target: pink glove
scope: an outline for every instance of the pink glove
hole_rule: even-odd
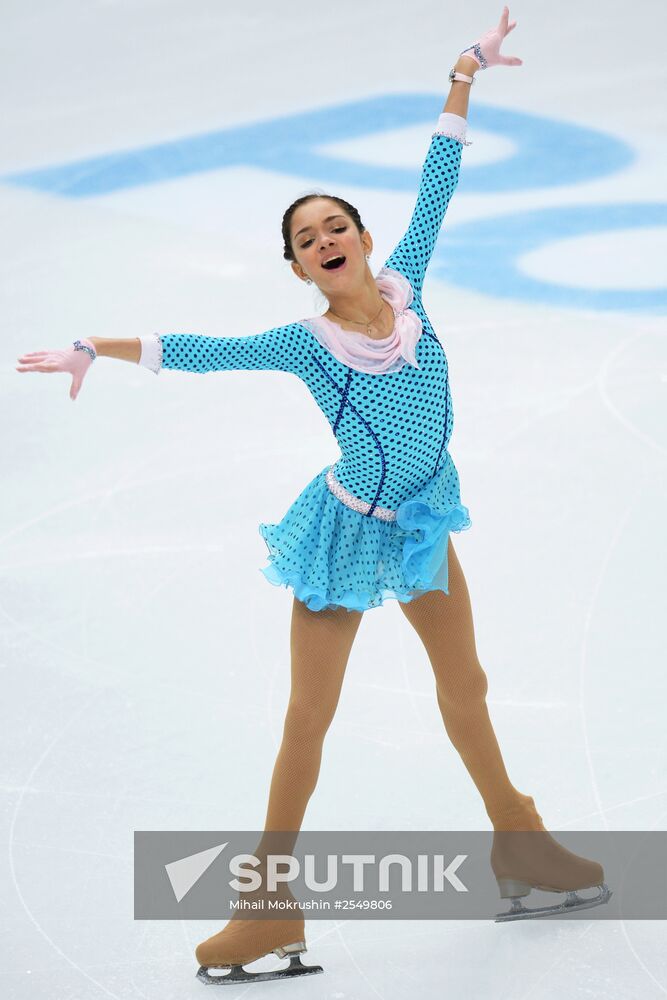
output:
[[[508,57],[501,55],[499,51],[502,41],[516,26],[516,20],[508,25],[509,8],[504,6],[498,26],[482,35],[480,39],[461,53],[475,60],[483,70],[494,65],[522,65],[522,60],[517,57]]]
[[[27,371],[50,372],[69,372],[73,377],[70,389],[70,398],[74,401],[77,397],[86,373],[97,356],[94,346],[90,340],[83,339],[75,341],[73,346],[64,350],[39,351],[23,355],[17,360],[25,366],[15,369],[20,372]]]

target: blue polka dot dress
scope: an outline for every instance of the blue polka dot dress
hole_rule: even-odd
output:
[[[384,273],[406,278],[413,293],[410,307],[421,320],[422,331],[414,349],[418,367],[405,362],[398,370],[368,373],[342,362],[314,336],[312,325],[302,320],[250,336],[217,338],[194,334],[156,335],[159,362],[156,367],[202,373],[229,370],[272,370],[293,373],[303,381],[330,424],[341,453],[339,460],[318,472],[289,507],[279,523],[261,523],[258,529],[268,548],[268,563],[260,570],[273,585],[290,587],[296,597],[314,611],[337,607],[362,611],[382,605],[387,598],[407,602],[429,590],[448,592],[447,549],[449,533],[470,527],[469,511],[461,503],[458,474],[447,448],[452,431],[453,415],[446,354],[424,310],[421,297],[424,278],[450,199],[457,185],[463,139],[435,131],[424,163],[417,201],[408,229],[384,265]]]

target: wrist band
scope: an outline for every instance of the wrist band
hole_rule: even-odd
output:
[[[468,83],[469,85],[473,85],[475,81],[473,77],[466,75],[454,70],[452,70],[449,75],[450,82],[459,81]]]
[[[451,84],[452,82],[457,81],[465,82],[472,86],[474,84],[475,80],[474,76],[470,76],[459,71],[457,71],[455,66],[450,70],[448,78]]]
[[[93,362],[96,358],[96,352],[93,347],[88,346],[82,343],[78,338],[74,343],[74,349],[86,351],[90,356]]]

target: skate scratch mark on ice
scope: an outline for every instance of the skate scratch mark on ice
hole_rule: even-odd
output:
[[[115,794],[115,796],[110,810],[105,810],[103,814],[103,821],[96,824],[98,827],[97,848],[99,849],[104,835],[111,825],[111,820],[117,812],[120,804],[124,797],[123,793],[127,790],[127,785],[123,784],[123,792]],[[84,900],[90,898],[89,889],[91,880],[96,873],[94,869],[88,872],[82,885],[80,880],[76,888],[80,898]],[[97,816],[100,817],[99,811]]]
[[[140,987],[132,972],[130,970],[130,975],[129,977],[131,985],[138,995],[148,1000],[148,996]]]
[[[4,563],[0,565],[0,570],[38,569],[44,566],[52,566],[63,563],[67,564],[94,559],[112,559],[117,556],[151,555],[197,553],[224,553],[229,551],[228,545],[203,542],[195,544],[160,545],[134,546],[121,548],[120,546],[104,549],[92,549],[75,553],[65,552],[49,557],[42,557],[36,561],[22,561],[11,563]],[[239,536],[234,528],[217,531],[220,537],[234,538]]]
[[[366,735],[365,737],[362,737],[362,741],[376,745],[392,748],[397,750],[401,750],[401,744],[375,737]]]
[[[36,796],[44,797],[49,796],[57,798],[76,798],[85,799],[86,802],[96,799],[107,801],[109,795],[105,792],[96,793],[88,790],[84,792],[68,791],[59,789],[43,788],[34,785],[29,789],[24,789],[24,786],[0,785],[0,792],[11,793],[16,793],[24,790]],[[143,792],[133,795],[125,795],[123,800],[130,802],[168,804],[174,804],[174,796],[150,796]],[[189,805],[204,805],[210,802],[210,798],[198,799],[187,799],[179,794],[178,799],[178,806]],[[131,855],[119,855],[104,853],[96,856],[131,862]],[[56,848],[52,845],[48,845],[50,850],[66,850],[70,853],[94,853],[72,848]],[[119,768],[115,768],[115,774],[120,773]],[[34,845],[38,847],[43,845]]]
[[[384,996],[375,986],[364,972],[354,957],[341,932],[341,928],[339,924],[336,928],[337,935],[351,962],[359,974],[368,985],[373,992],[377,996],[382,1000],[385,1000]]]
[[[604,823],[605,829],[609,829],[596,776],[591,752],[586,711],[585,677],[588,659],[588,647],[592,621],[601,590],[607,574],[613,553],[635,507],[644,491],[642,486],[635,493],[627,507],[625,513],[619,520],[606,548],[597,578],[594,582],[591,595],[584,619],[580,656],[579,683],[579,706],[585,751],[592,788],[597,807],[596,814]]]
[[[622,931],[629,949],[639,965],[647,975],[655,984],[663,994],[667,995],[667,988],[658,980],[645,963],[637,952],[628,934],[626,921],[621,920]],[[657,816],[652,828],[655,830],[665,814],[664,812]]]
[[[564,953],[559,951],[555,959],[547,967],[532,984],[525,993],[518,995],[514,1000],[527,1000],[534,995],[536,989],[551,973],[554,968],[564,961],[568,952],[572,952],[572,946]],[[591,920],[585,928],[577,937],[577,944],[588,934],[594,924]]]
[[[441,734],[439,728],[437,733],[432,733],[422,729],[417,729],[413,730],[401,726],[401,735],[406,734],[418,736],[422,738],[427,737],[431,737],[434,743],[439,745],[441,741]],[[350,721],[346,721],[344,725],[344,729],[357,729],[361,731],[362,738],[368,735],[368,722],[358,723]],[[395,723],[389,723],[385,726],[380,726],[376,724],[375,728],[379,734],[385,732],[395,735],[396,727]]]
[[[56,504],[55,506],[32,517],[16,525],[0,537],[0,544],[16,536],[26,529],[42,522],[46,520],[50,517],[58,513],[70,510],[75,507],[86,505],[107,495],[108,491],[104,489],[95,492]]]
[[[585,622],[581,653],[580,686],[580,697],[579,701],[582,717],[582,726],[586,753],[595,797],[598,807],[597,816],[601,818],[607,831],[609,828],[602,804],[591,755],[585,707],[584,679],[587,656],[588,638],[593,613],[613,552],[634,508],[638,502],[644,490],[639,489],[628,506],[625,516],[621,519],[608,545],[597,580],[594,586]],[[663,993],[667,994],[667,990],[654,975],[639,956],[628,936],[626,921],[620,920],[626,942],[634,958],[649,977]]]
[[[345,923],[344,921],[336,921],[332,926],[325,929],[318,933],[310,931],[308,937],[311,945],[312,945],[321,941],[325,938],[337,932]]]
[[[552,710],[555,708],[560,708],[566,710],[570,710],[570,703],[561,701],[534,701],[514,699],[487,699],[488,703],[495,706],[539,709]]]
[[[28,634],[45,648],[53,650],[71,659],[78,657],[82,659],[81,655],[69,649],[67,649],[43,637],[36,632],[34,628],[27,625],[19,621],[12,616],[2,604],[0,604],[0,613],[9,623],[15,627],[18,634]],[[58,619],[58,624],[61,626],[75,619],[75,613],[69,619],[62,616]],[[102,670],[106,665],[95,660],[90,660],[89,664],[98,667]]]
[[[624,807],[628,805],[647,801],[667,795],[667,789],[662,789],[658,791],[647,795],[638,796],[632,799],[628,799],[607,807],[607,813],[615,809]]]
[[[607,815],[614,811],[636,803],[644,802],[659,798],[667,795],[667,789],[662,789],[654,793],[620,801],[606,807],[606,811]],[[579,816],[571,817],[567,825],[576,826],[598,815],[595,811],[592,813],[586,813]]]
[[[92,505],[98,500],[104,502],[112,495],[171,481],[181,479],[190,480],[194,473],[201,471],[210,471],[209,466],[201,463],[193,463],[184,469],[182,462],[177,472],[169,473],[158,473],[154,475],[132,479],[121,489],[114,487],[105,487],[87,494],[64,500],[16,525],[0,536],[0,544],[7,541],[31,527],[39,524],[60,513],[69,511],[76,507]],[[168,453],[168,445],[158,451],[152,446],[152,460],[161,459]],[[129,471],[138,471],[134,469]]]
[[[363,681],[355,681],[352,686],[361,687],[382,691],[388,693],[403,695],[408,695],[412,693],[415,697],[427,698],[431,700],[433,696],[427,692],[417,691],[409,687],[393,687],[389,685]]]
[[[600,367],[597,378],[597,386],[600,397],[608,410],[618,422],[645,444],[663,455],[667,453],[667,449],[641,430],[630,420],[618,410],[612,401],[607,390],[610,366],[624,350],[632,346],[647,335],[644,331],[619,343],[607,356],[603,361]]]
[[[144,607],[150,607],[154,599],[159,592],[176,577],[182,577],[183,572],[183,568],[179,563],[174,570],[170,573],[162,575],[156,585],[150,589],[144,590],[138,595],[133,595],[132,606],[135,612]]]
[[[518,438],[541,421],[552,417],[561,413],[570,402],[578,396],[583,395],[596,388],[596,380],[592,378],[589,382],[553,393],[550,397],[530,401],[530,405],[540,407],[537,411],[530,414],[503,436],[499,436],[494,442],[493,455],[504,454],[505,450]],[[512,411],[518,408],[514,406],[491,408],[485,411],[480,407],[477,412],[487,416]],[[548,469],[553,467],[553,462],[545,461],[544,466]],[[525,396],[520,405],[526,405]]]
[[[130,466],[126,466],[115,479],[102,501],[94,506],[94,512],[90,524],[91,531],[98,535],[97,527],[101,514],[117,506],[112,502],[120,489],[128,487],[128,482],[132,482],[130,475],[132,470]],[[82,650],[85,660],[89,660],[90,654],[89,631],[90,610],[94,591],[94,577],[91,572],[91,562],[86,567],[88,575],[85,585],[84,596],[80,603],[82,642]],[[118,545],[118,517],[112,522],[116,528],[116,536],[112,541]],[[98,847],[101,841],[103,824],[99,824],[98,835]],[[107,523],[113,521],[109,515]],[[87,879],[85,889],[87,889],[89,879]]]
[[[51,844],[35,843],[22,839],[21,842],[21,847],[25,849],[34,849],[35,851],[52,852],[61,852],[74,857],[84,857],[88,856],[103,859],[117,861],[123,864],[131,863],[132,859],[126,855],[121,855],[93,850],[85,850],[78,848],[63,847]],[[81,797],[86,797],[83,792]]]
[[[654,983],[663,994],[667,995],[667,989],[655,976],[640,957],[635,948],[628,935],[626,921],[621,920],[621,927],[628,946],[632,954],[637,962],[647,975]]]
[[[411,979],[413,983],[421,983],[422,981],[409,967],[397,964],[397,963],[389,959],[385,959],[385,965],[387,969],[399,974],[399,977]]]
[[[98,692],[78,709],[73,714],[61,729],[53,738],[33,766],[17,800],[11,820],[8,841],[8,856],[11,878],[19,900],[26,914],[37,930],[58,954],[66,962],[89,981],[114,1000],[122,1000],[119,996],[109,990],[100,982],[95,979],[62,951],[39,923],[31,911],[22,893],[17,879],[14,860],[14,840],[16,824],[23,801],[24,796],[33,777],[67,731],[78,718],[86,713],[94,703],[105,696],[104,690]]]
[[[550,710],[556,708],[569,709],[570,705],[565,701],[534,701],[514,699],[487,699],[488,703],[496,706],[528,708]],[[415,698],[421,698],[433,701],[432,693],[405,688],[382,685],[370,682],[356,681],[353,686],[364,687],[402,695],[412,693]]]
[[[113,492],[112,488],[107,487],[55,504],[54,506],[16,525],[0,537],[0,544],[19,534],[24,530],[42,522],[54,515],[82,505],[88,505],[99,499],[104,500]],[[191,476],[192,469],[183,470],[182,465],[177,473],[157,474],[153,476],[133,480],[128,484],[127,489],[149,486],[158,483]],[[167,454],[167,445],[157,453],[153,446],[152,455],[153,459],[162,458]]]
[[[505,402],[494,398],[489,394],[476,400],[476,414],[485,417],[491,417],[501,415],[512,415],[528,405],[533,406],[541,406],[541,415],[547,415],[563,408],[564,404],[576,397],[596,388],[596,381],[593,377],[587,382],[574,386],[558,388],[548,392],[546,388],[537,392],[533,397],[524,390],[520,399],[511,399]],[[495,454],[497,437],[493,439],[493,448],[488,449],[489,454]],[[509,439],[505,438],[503,443]]]

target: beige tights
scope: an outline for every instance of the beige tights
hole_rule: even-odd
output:
[[[401,609],[422,640],[434,672],[437,700],[446,730],[482,797],[488,815],[495,830],[540,829],[541,825],[532,798],[519,792],[510,782],[493,728],[486,703],[488,681],[477,655],[470,598],[464,575],[450,539],[448,550],[449,595],[439,591],[430,591],[406,604],[401,604]]]
[[[517,791],[509,780],[486,706],[487,679],[477,657],[470,600],[465,579],[450,539],[449,544],[449,595],[433,590],[400,607],[424,644],[434,672],[438,704],[448,734],[482,796],[489,817],[496,830],[539,828],[533,800]],[[310,797],[315,788],[319,773],[324,739],[335,713],[349,656],[363,613],[339,609],[314,612],[294,598],[291,625],[291,690],[281,745],[273,771],[263,837],[254,852],[261,861],[269,853],[290,853],[296,841]],[[288,920],[242,920],[235,916],[222,931],[198,947],[197,956],[203,966],[252,960],[279,944],[291,943],[303,938],[303,916]],[[284,831],[279,838],[270,835],[272,831]]]
[[[291,625],[291,691],[284,724],[282,741],[274,768],[265,823],[265,833],[253,853],[263,862],[268,853],[291,853],[297,838],[307,805],[318,779],[324,739],[338,704],[343,679],[353,642],[362,618],[362,612],[350,612],[343,608],[314,612],[294,598]],[[279,945],[294,943],[304,938],[304,923],[302,914],[293,919],[241,919],[236,913],[223,930],[198,946],[196,954],[201,965],[210,966],[249,962]],[[244,898],[252,899],[258,895],[243,893]],[[281,896],[292,898],[286,890]]]
[[[449,594],[432,590],[406,604],[400,603],[401,610],[422,640],[435,674],[437,700],[448,736],[461,757],[481,795],[494,829],[514,828],[534,815],[533,799],[518,792],[509,780],[485,702],[489,682],[477,656],[470,598],[465,578],[450,538],[448,552]],[[296,831],[293,840],[285,839],[286,852],[294,843],[319,774],[323,742],[337,706],[347,662],[363,614],[344,610],[313,612],[294,599],[291,629],[291,692],[280,750],[274,768],[265,823],[266,831]]]

